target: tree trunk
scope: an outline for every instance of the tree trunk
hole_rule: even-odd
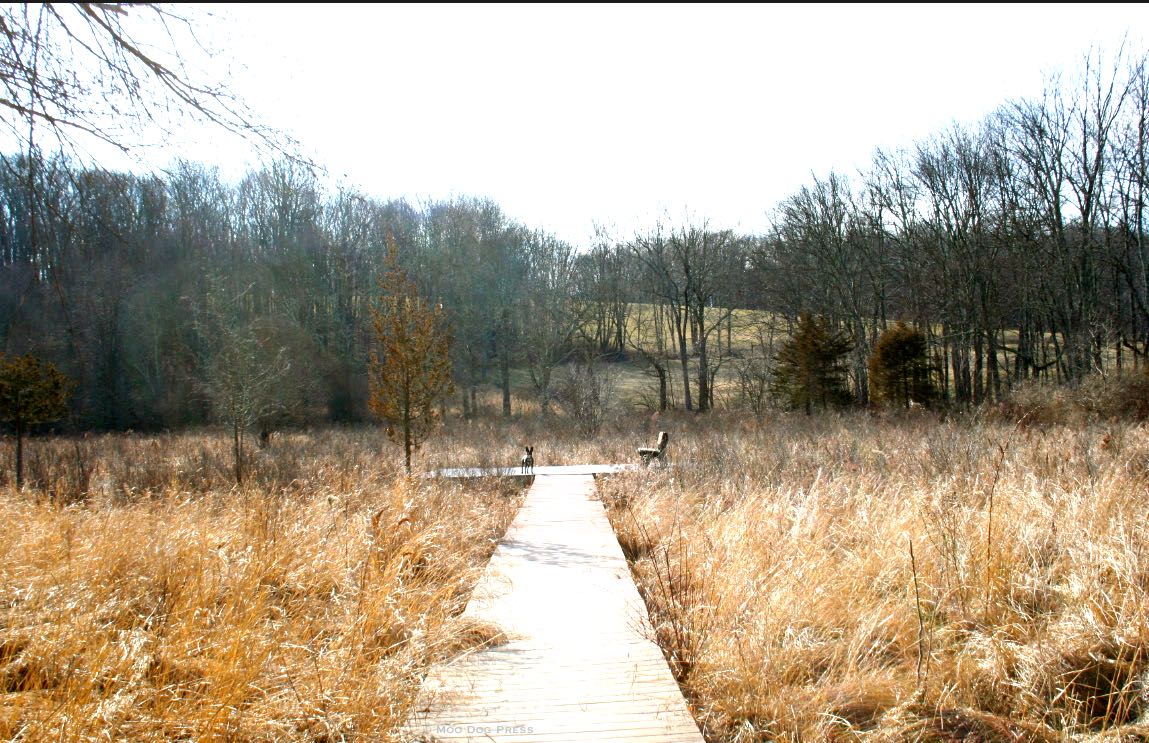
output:
[[[688,412],[693,410],[690,386],[690,377],[689,372],[687,327],[689,319],[676,312],[675,317],[676,333],[678,337],[679,355],[682,372],[684,395],[684,407]]]
[[[658,375],[659,383],[659,411],[664,413],[668,408],[668,376],[667,369],[660,364],[655,367]]]
[[[942,332],[942,348],[939,366],[941,375],[941,393],[943,400],[947,401],[951,399],[950,392],[950,346],[948,336],[948,327],[943,325]]]
[[[409,476],[411,472],[412,447],[413,449],[411,422],[409,412],[405,410],[403,418],[404,444],[405,462],[405,471]]]
[[[708,359],[706,338],[704,334],[699,340],[698,349],[699,356],[698,367],[698,403],[697,408],[699,412],[705,412],[709,409],[710,391],[709,393]]]
[[[502,410],[504,418],[509,418],[512,412],[510,384],[510,366],[508,357],[504,354],[500,360],[500,370],[502,393]]]
[[[970,351],[967,334],[963,332],[955,341],[951,353],[951,362],[953,374],[954,399],[957,403],[965,405],[971,402],[972,396],[972,385],[970,363]]]
[[[625,347],[625,340],[626,342],[625,331],[626,320],[624,314],[620,312],[616,312],[615,321],[615,348],[618,354],[623,354]]]
[[[985,400],[984,377],[984,338],[981,332],[977,332],[975,336],[974,345],[974,367],[972,375],[973,387],[973,393],[972,400],[975,405],[981,404]]]
[[[1001,393],[1001,382],[998,358],[998,349],[995,329],[986,327],[986,340],[987,350],[986,354],[987,366],[987,399],[991,401],[1000,399]]]
[[[23,466],[23,447],[25,431],[23,424],[17,421],[16,430],[16,484],[18,490],[22,490],[24,485]]]
[[[868,347],[865,323],[860,314],[855,313],[852,329],[855,340],[854,347],[854,371],[855,393],[856,402],[862,406],[867,406],[869,402],[868,375]]]
[[[242,487],[243,474],[242,465],[242,444],[241,427],[237,418],[233,422],[233,442],[234,468],[237,486]]]

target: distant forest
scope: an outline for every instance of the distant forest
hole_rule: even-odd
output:
[[[195,425],[218,419],[221,390],[240,388],[269,397],[261,408],[271,425],[367,419],[367,362],[372,342],[371,315],[389,235],[394,236],[403,266],[427,300],[444,305],[452,326],[456,406],[473,415],[479,384],[503,388],[503,411],[509,415],[512,372],[525,375],[544,413],[553,399],[553,372],[565,362],[630,360],[650,371],[657,404],[705,411],[715,406],[714,382],[721,367],[769,374],[774,344],[803,312],[822,316],[851,338],[850,389],[858,405],[868,401],[867,360],[882,330],[903,319],[926,334],[945,402],[963,406],[999,399],[1022,379],[1075,384],[1091,373],[1144,365],[1149,348],[1149,258],[1145,213],[1149,96],[1145,58],[1103,67],[1094,54],[1075,73],[1050,82],[1041,98],[1007,103],[979,124],[956,124],[900,151],[878,151],[864,173],[819,176],[778,205],[762,204],[774,219],[766,235],[738,234],[703,223],[654,225],[637,235],[602,235],[591,245],[570,246],[546,231],[518,223],[491,200],[465,198],[415,205],[347,190],[328,192],[307,168],[282,160],[229,184],[212,168],[181,161],[162,174],[136,175],[80,166],[66,158],[23,154],[0,157],[0,338],[5,354],[31,353],[54,363],[77,383],[69,427],[81,429],[154,429]],[[735,334],[758,339],[751,347],[732,343]]]

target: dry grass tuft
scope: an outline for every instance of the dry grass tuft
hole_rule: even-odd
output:
[[[1052,743],[1060,739],[1052,730],[1023,721],[970,708],[944,708],[932,709],[915,704],[891,716],[886,725],[894,732],[890,737],[899,740],[911,740],[926,743]]]
[[[1043,661],[1037,669],[1035,694],[1046,704],[1047,716],[1058,726],[1071,725],[1096,731],[1135,722],[1145,711],[1147,689],[1145,675],[1149,662],[1148,649],[1142,637],[1125,637],[1108,632],[1090,641],[1087,633],[1065,638],[1065,646],[1046,648]]]

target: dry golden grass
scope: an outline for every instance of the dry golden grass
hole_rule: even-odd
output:
[[[674,468],[612,478],[601,488],[668,657],[709,740],[983,740],[1145,739],[1149,702],[1149,527],[1149,430],[1136,424],[1036,428],[925,418],[884,420],[860,414],[846,417],[785,417],[768,422],[724,416],[671,434]]]
[[[810,740],[1036,741],[1149,739],[1149,428],[1085,415],[1064,426],[1053,410],[1014,426],[1004,410],[944,420],[933,417],[665,415],[619,418],[591,437],[562,420],[453,420],[419,452],[418,466],[516,466],[524,444],[534,445],[537,465],[636,461],[635,446],[652,445],[658,430],[670,431],[669,466],[601,480],[600,488],[650,610],[657,635],[709,741]],[[288,434],[254,458],[249,489],[233,491],[225,436],[117,436],[34,442],[30,478],[39,489],[0,492],[9,529],[0,539],[0,595],[6,616],[0,634],[0,737],[30,740],[386,740],[407,715],[427,665],[490,637],[491,628],[466,626],[457,618],[471,585],[518,501],[493,481],[456,485],[397,477],[398,450],[375,431]]]
[[[477,575],[514,512],[517,492],[500,483],[455,484],[404,479],[381,462],[380,452],[395,453],[374,431],[285,435],[266,451],[256,452],[248,487],[239,492],[231,486],[228,441],[224,435],[118,436],[34,442],[33,489],[18,494],[9,484],[0,492],[0,516],[9,527],[0,535],[0,692],[0,740],[196,740],[275,741],[386,740],[406,717],[426,666],[484,638],[485,628],[468,626],[458,618]]]
[[[488,421],[464,422],[427,448],[428,467],[462,463],[511,466],[524,443],[534,443],[539,464],[635,461],[634,446],[651,444],[658,429],[671,431],[670,467],[605,479],[599,486],[652,615],[658,637],[710,741],[803,740],[1149,740],[1149,533],[1144,503],[1149,494],[1149,430],[1137,422],[1105,422],[1104,416],[1127,413],[1123,395],[1083,390],[1076,399],[1043,398],[1047,407],[1017,426],[1007,406],[944,420],[929,414],[903,417],[859,414],[819,417],[668,414],[616,422],[597,437],[582,436],[572,427],[524,420],[511,427]],[[1034,407],[1021,395],[1013,404]]]

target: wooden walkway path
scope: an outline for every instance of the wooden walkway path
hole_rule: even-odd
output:
[[[613,474],[641,470],[642,466],[638,464],[592,464],[588,465],[540,465],[527,470],[517,467],[489,468],[453,468],[437,470],[429,473],[430,477],[459,478],[474,478],[491,476],[508,477],[528,477],[538,475],[586,475]]]
[[[510,639],[503,645],[467,654],[432,670],[425,681],[415,716],[409,721],[407,732],[412,740],[521,742],[642,741],[649,743],[702,743],[702,737],[657,645],[649,640],[647,613],[601,503],[590,499],[595,486],[591,475],[538,475],[518,515],[495,552],[464,613],[497,624]]]

